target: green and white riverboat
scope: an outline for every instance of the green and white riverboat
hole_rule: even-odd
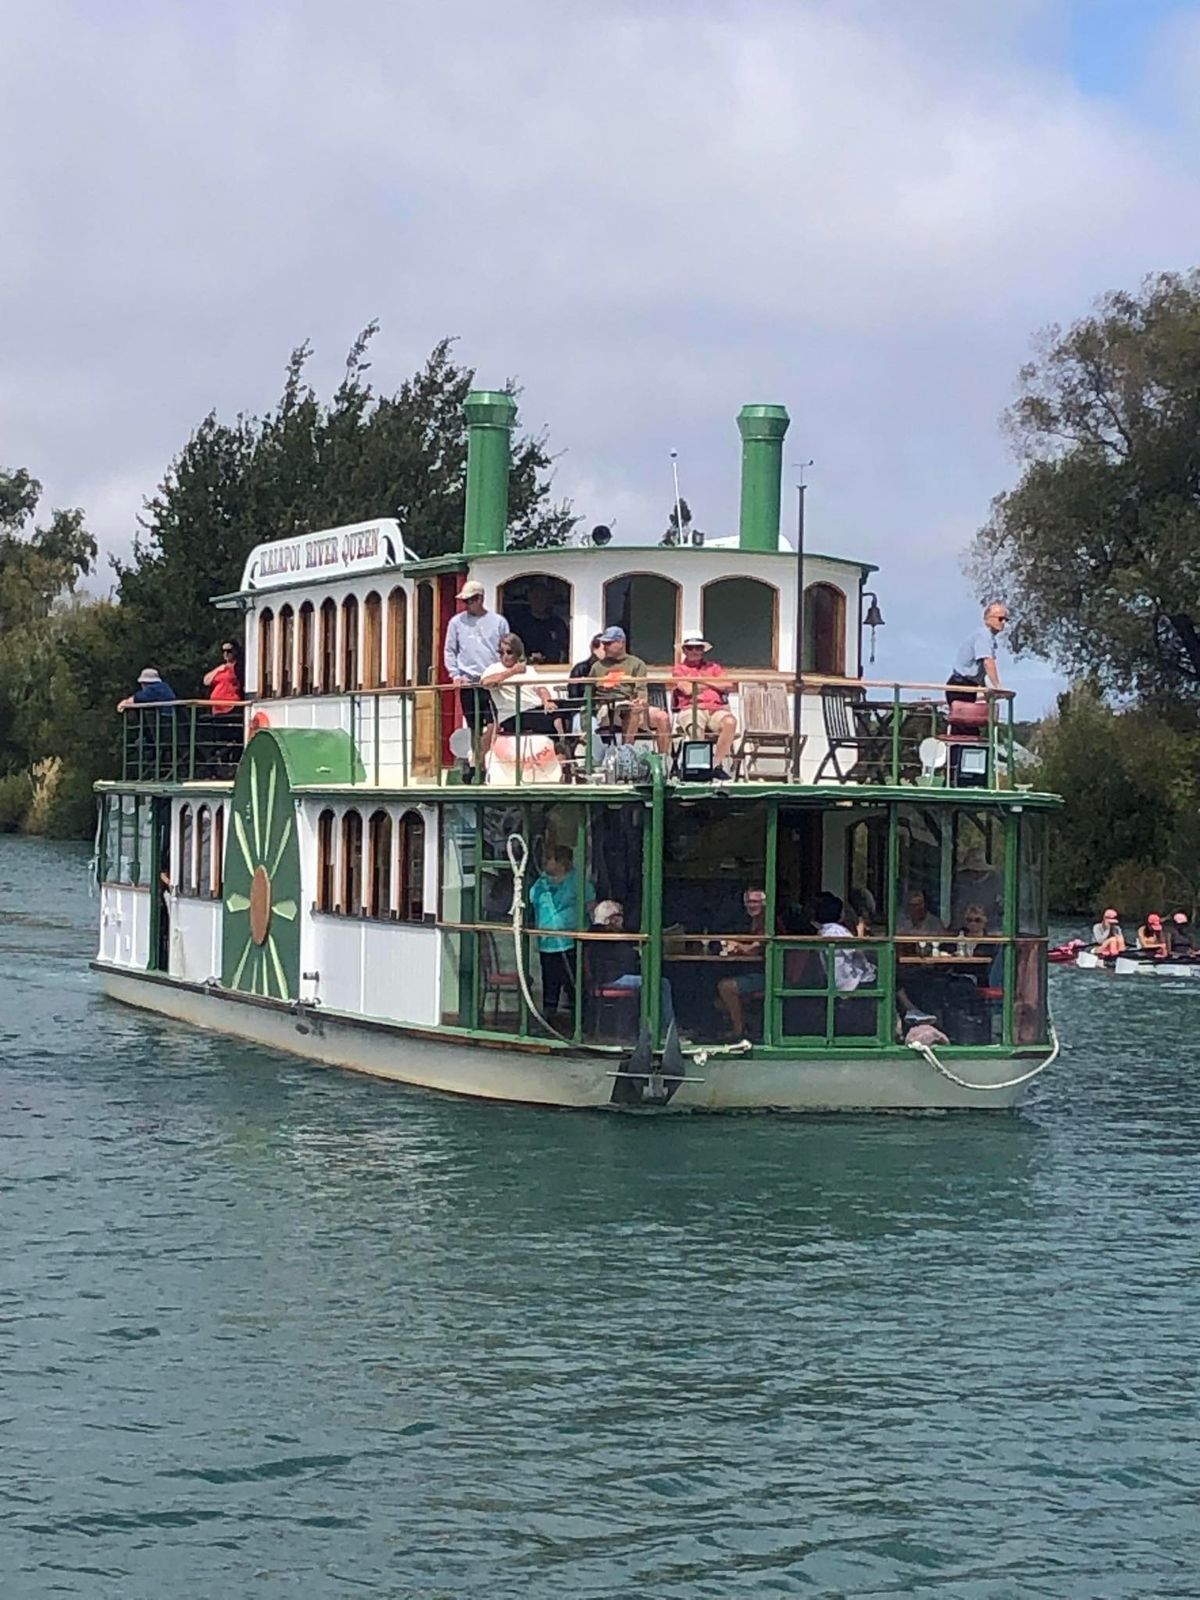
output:
[[[743,407],[741,516],[738,537],[667,546],[622,545],[597,528],[577,546],[531,552],[506,546],[511,396],[484,390],[470,395],[466,520],[461,553],[421,560],[418,532],[386,519],[279,540],[253,550],[237,592],[214,599],[244,631],[246,702],[231,713],[194,701],[127,710],[122,777],[98,785],[99,980],[112,999],[323,1063],[452,1094],[570,1108],[833,1111],[1011,1108],[1057,1052],[1046,1004],[1045,832],[1054,797],[1013,784],[1011,700],[992,694],[985,722],[952,725],[943,685],[871,682],[863,673],[863,629],[880,620],[869,564],[793,549],[780,536],[784,407]],[[542,659],[514,682],[516,725],[468,725],[442,656],[446,628],[467,579]],[[705,729],[678,718],[669,754],[622,716],[637,696],[668,710],[681,638],[699,631],[732,684],[727,707],[738,723],[729,780],[717,779]],[[645,683],[567,680],[601,630],[617,624],[649,668]],[[562,735],[530,731],[545,689],[561,704]]]

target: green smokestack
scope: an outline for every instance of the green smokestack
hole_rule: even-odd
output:
[[[780,404],[743,405],[737,420],[743,443],[739,546],[744,551],[777,552],[779,540],[783,443],[790,421],[786,408]]]
[[[464,554],[468,556],[504,552],[508,509],[508,492],[510,465],[510,438],[517,411],[516,403],[509,393],[493,391],[471,391],[462,404],[469,431],[464,539]]]

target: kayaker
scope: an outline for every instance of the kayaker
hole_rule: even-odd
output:
[[[1161,958],[1166,956],[1168,952],[1167,940],[1164,934],[1161,916],[1153,912],[1148,914],[1144,923],[1139,926],[1137,933],[1137,947],[1139,951]]]
[[[1103,914],[1102,920],[1092,927],[1093,953],[1102,958],[1114,957],[1124,952],[1126,948],[1126,942],[1120,926],[1118,914],[1115,909],[1107,909]]]
[[[1169,932],[1169,953],[1174,957],[1190,957],[1194,952],[1194,944],[1187,914],[1178,910],[1172,917]]]

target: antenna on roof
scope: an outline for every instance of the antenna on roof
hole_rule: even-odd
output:
[[[671,449],[670,454],[672,469],[676,518],[675,537],[671,542],[682,542],[684,536],[678,470],[678,453],[675,449]]]

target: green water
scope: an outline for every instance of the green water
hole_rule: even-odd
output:
[[[459,1103],[362,1080],[181,1029],[101,1001],[85,964],[94,944],[83,849],[0,838],[0,1592],[4,1598],[458,1597],[742,1596],[1155,1597],[1199,1595],[1197,1324],[1200,985],[1056,972],[1052,997],[1068,1048],[1026,1110],[1013,1117],[639,1120]]]

